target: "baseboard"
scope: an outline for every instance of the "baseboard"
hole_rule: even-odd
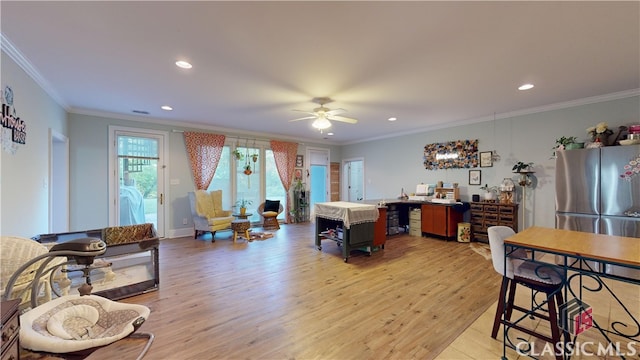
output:
[[[185,237],[189,236],[193,237],[194,233],[194,229],[191,227],[189,228],[171,229],[167,231],[165,238],[174,238]]]

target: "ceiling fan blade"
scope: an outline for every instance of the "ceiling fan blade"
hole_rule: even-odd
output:
[[[332,116],[338,115],[346,112],[346,110],[341,108],[339,108],[337,109],[331,110],[326,112],[327,115]]]
[[[315,119],[318,117],[314,116],[307,116],[309,117],[304,117],[291,120],[288,121],[291,122],[303,120]]]
[[[358,121],[358,120],[346,117],[340,116],[328,116],[330,117],[326,117],[330,120],[338,121],[352,124],[356,124]]]
[[[312,115],[316,115],[316,113],[314,112],[312,112],[304,110],[293,109],[292,111],[305,113],[308,114]]]

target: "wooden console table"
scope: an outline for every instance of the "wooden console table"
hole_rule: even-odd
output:
[[[19,339],[20,326],[19,321],[19,309],[20,299],[14,299],[12,300],[2,301],[0,306],[1,308],[1,340],[2,342],[0,359],[12,359],[19,360],[20,356]]]

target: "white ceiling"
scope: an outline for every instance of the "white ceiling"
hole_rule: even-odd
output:
[[[3,49],[11,48],[14,59],[20,59],[46,90],[69,111],[131,118],[133,109],[150,112],[140,118],[254,133],[343,144],[489,119],[496,114],[510,113],[596,96],[640,89],[640,2],[218,2],[213,1],[16,2],[3,0],[0,4]],[[334,123],[331,138],[310,128],[311,121],[287,122],[301,116],[292,109],[310,110],[318,106],[310,99],[327,95],[335,101],[326,107],[347,109],[345,116],[360,119],[357,125]],[[177,68],[173,63],[181,58],[194,64],[190,71]],[[524,82],[533,82],[536,88],[527,91],[516,90]],[[159,109],[166,104],[175,108],[171,113]],[[391,116],[399,118],[395,123],[386,121]]]

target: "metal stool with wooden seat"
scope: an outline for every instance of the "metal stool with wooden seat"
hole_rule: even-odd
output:
[[[562,293],[562,289],[566,279],[566,275],[562,271],[550,264],[543,264],[527,259],[527,255],[524,249],[516,250],[505,259],[504,239],[515,234],[514,230],[506,226],[493,226],[488,228],[488,234],[494,270],[503,276],[498,304],[491,336],[496,339],[500,323],[510,329],[518,330],[552,344],[555,349],[561,342],[560,330],[563,334],[566,342],[570,341],[568,331],[559,327],[558,320],[558,307],[564,303]],[[534,317],[549,321],[551,336],[526,328],[515,322],[510,321],[513,309]],[[536,308],[530,310],[514,304],[516,287],[519,284],[537,292],[543,293],[546,297],[541,304],[536,298]],[[545,302],[549,311],[544,313],[539,311]],[[563,359],[561,355],[556,355],[556,359]]]
[[[279,230],[279,223],[277,219],[278,215],[283,212],[284,209],[282,204],[278,201],[273,201],[267,200],[258,207],[258,212],[263,219],[263,229],[268,230]]]
[[[243,236],[246,240],[250,240],[249,230],[250,226],[250,221],[246,219],[236,219],[238,220],[233,220],[231,223],[231,227],[233,231],[233,242],[235,243],[239,233],[243,234]]]

